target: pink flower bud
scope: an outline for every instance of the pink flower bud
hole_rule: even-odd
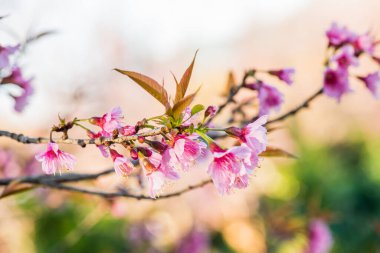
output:
[[[295,72],[296,71],[292,68],[284,68],[286,69],[274,70],[268,71],[268,73],[275,76],[281,80],[282,81],[290,85],[293,83],[293,75]]]
[[[228,135],[239,138],[241,137],[242,133],[241,129],[237,127],[228,127],[230,128],[226,128],[225,131]]]
[[[131,151],[130,149],[130,155],[133,160],[137,160],[138,158],[138,151],[136,149],[132,149]]]
[[[145,137],[143,136],[139,136],[138,139],[137,139],[139,143],[143,144],[145,141]]]
[[[144,147],[137,147],[137,150],[141,153],[146,157],[150,157],[152,154],[152,150],[149,149]]]
[[[217,111],[218,111],[218,107],[216,106],[208,106],[208,107],[205,112],[205,118],[210,117],[210,118],[214,117]]]
[[[168,147],[168,145],[162,142],[156,141],[150,141],[149,144],[152,148],[156,150],[160,153],[162,154]]]

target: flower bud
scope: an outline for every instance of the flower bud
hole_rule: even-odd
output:
[[[218,111],[218,107],[216,106],[208,106],[208,107],[205,112],[205,118],[210,117],[210,118],[214,117],[217,111]]]
[[[149,149],[144,147],[139,147],[137,148],[138,152],[142,153],[145,157],[150,157],[152,154],[152,150]]]
[[[139,143],[143,144],[145,141],[145,137],[143,136],[139,136],[138,139],[137,139]]]
[[[130,156],[133,160],[137,160],[138,158],[138,153],[137,149],[134,149],[130,150]]]
[[[240,128],[236,127],[228,127],[230,128],[226,128],[225,131],[228,135],[235,137],[239,137],[238,138],[242,135],[242,130]]]
[[[151,141],[150,140],[149,145],[160,153],[163,153],[168,147],[168,145],[162,142],[156,141]]]
[[[93,117],[89,119],[89,123],[90,123],[94,125],[99,125],[102,118],[98,117]]]

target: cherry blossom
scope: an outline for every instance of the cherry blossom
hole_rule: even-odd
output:
[[[131,174],[134,169],[134,167],[131,161],[127,158],[120,154],[115,150],[114,149],[110,149],[110,153],[114,163],[114,168],[117,175],[125,177]]]
[[[63,151],[61,151],[56,143],[50,142],[47,146],[47,150],[35,156],[36,160],[42,163],[42,170],[47,174],[54,174],[58,171],[60,174],[62,171],[62,169],[72,170],[74,168],[74,164],[76,161],[75,157],[72,155]]]
[[[379,92],[380,86],[380,73],[378,72],[373,72],[375,73],[371,73],[364,77],[359,77],[359,79],[363,81],[368,89],[377,100],[380,96]]]

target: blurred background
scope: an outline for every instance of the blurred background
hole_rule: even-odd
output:
[[[13,112],[13,99],[0,89],[0,128],[33,136],[47,136],[49,127],[58,122],[58,114],[67,117],[85,117],[101,115],[120,104],[129,124],[162,113],[162,108],[128,78],[115,72],[113,68],[128,69],[149,75],[159,81],[164,80],[168,90],[174,91],[170,70],[179,77],[189,64],[195,51],[199,50],[191,82],[190,91],[203,85],[196,102],[208,105],[218,104],[223,100],[220,95],[225,85],[229,71],[233,71],[238,81],[249,68],[268,69],[290,67],[296,68],[295,83],[292,87],[277,86],[287,96],[282,112],[292,108],[321,87],[324,55],[327,43],[324,32],[334,20],[359,33],[370,31],[380,38],[380,0],[324,0],[178,1],[170,0],[112,1],[0,0],[0,16],[9,15],[0,25],[0,41],[4,44],[15,44],[29,35],[48,30],[55,32],[30,46],[21,60],[27,75],[34,76],[35,93],[23,114]],[[380,105],[360,83],[352,82],[354,92],[344,97],[340,104],[327,97],[319,97],[311,107],[285,123],[284,128],[269,134],[270,144],[294,152],[300,159],[265,159],[253,178],[250,187],[227,196],[219,196],[213,186],[207,186],[176,198],[154,202],[123,199],[111,201],[98,198],[41,189],[0,200],[0,252],[124,252],[250,252],[254,253],[275,252],[285,253],[304,252],[307,236],[307,222],[313,218],[323,218],[330,226],[334,240],[333,252],[380,252],[380,156],[380,126],[379,113]],[[39,165],[31,163],[34,154],[42,150],[43,146],[25,146],[6,139],[0,139],[0,148],[11,152],[17,162],[7,174],[11,176],[23,174],[27,168],[29,173],[40,173]],[[111,160],[101,157],[96,147],[88,147],[85,153],[80,147],[62,146],[65,150],[77,156],[77,172],[94,172],[112,166]],[[166,187],[165,191],[169,192],[208,177],[204,168],[197,168],[182,180]],[[96,182],[95,187],[112,189],[126,182],[112,175]],[[377,67],[365,61],[356,73],[373,70]],[[224,123],[229,116],[226,112],[217,122]],[[201,250],[195,251],[194,245],[198,245]]]

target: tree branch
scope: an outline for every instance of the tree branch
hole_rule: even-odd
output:
[[[116,143],[123,143],[127,141],[137,140],[139,136],[140,137],[156,136],[166,132],[166,128],[158,128],[142,133],[128,136],[124,136],[115,138],[107,138],[103,137],[92,139],[75,139],[67,138],[69,139],[56,138],[52,138],[53,142],[64,144],[71,144],[78,145],[84,147],[89,144],[93,144],[100,145]],[[7,137],[21,143],[26,144],[45,144],[50,142],[50,138],[40,137],[29,137],[22,134],[18,134],[3,130],[0,130],[0,137],[2,136]]]
[[[130,198],[138,199],[155,200],[173,197],[178,196],[194,189],[200,188],[212,182],[211,179],[203,181],[197,184],[189,186],[181,190],[171,193],[159,196],[158,198],[152,198],[149,196],[141,194],[133,194],[123,190],[116,192],[108,192],[92,190],[74,186],[63,184],[64,183],[81,182],[81,181],[98,179],[97,178],[114,172],[114,169],[109,169],[93,174],[79,174],[73,173],[60,175],[56,175],[52,176],[43,174],[34,176],[0,179],[0,185],[7,186],[13,182],[24,183],[42,186],[54,189],[63,190],[73,192],[75,192],[107,198],[123,197]]]
[[[300,111],[301,110],[308,107],[311,102],[316,98],[323,93],[323,88],[322,88],[319,90],[307,99],[300,105],[292,110],[278,117],[268,121],[266,124],[267,125],[284,120],[289,117],[294,115]]]
[[[52,182],[50,183],[56,183],[77,182],[87,180],[92,180],[97,179],[97,178],[111,173],[114,172],[114,169],[108,169],[98,173],[92,174],[85,174],[69,173],[61,175],[49,175],[43,174],[32,176],[22,177],[10,178],[0,179],[0,185],[7,185],[11,183],[16,181],[22,183],[39,184]]]
[[[246,72],[244,76],[243,77],[241,84],[238,85],[238,86],[231,88],[230,92],[226,100],[223,104],[219,105],[218,109],[215,115],[207,121],[207,125],[209,123],[220,114],[227,105],[232,102],[235,102],[234,98],[240,90],[242,88],[245,86],[247,78],[249,77],[249,72]]]
[[[181,190],[175,192],[162,195],[156,198],[153,198],[147,195],[141,194],[133,194],[128,192],[124,190],[121,190],[117,192],[109,192],[99,191],[82,188],[61,184],[48,183],[44,183],[43,186],[55,189],[68,191],[73,192],[83,193],[84,194],[97,196],[105,198],[111,198],[122,197],[135,199],[140,200],[152,200],[152,201],[174,197],[176,197],[195,189],[200,188],[212,182],[211,178],[210,180],[206,180],[194,185],[191,185]]]

